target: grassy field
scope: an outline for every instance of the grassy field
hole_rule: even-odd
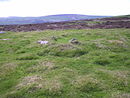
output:
[[[8,32],[0,35],[0,98],[130,98],[130,29],[93,29],[89,30],[50,30],[38,32]],[[42,45],[36,42],[39,40],[46,40],[50,42],[46,45]],[[69,42],[72,38],[76,38],[79,44],[73,44]],[[9,40],[3,40],[7,38]]]

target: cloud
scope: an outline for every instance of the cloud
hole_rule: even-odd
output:
[[[7,1],[9,2],[5,2],[1,3],[0,1],[0,17],[7,16],[41,16],[57,14],[78,14],[95,15],[121,15],[130,14],[129,12],[130,6],[130,1],[128,0],[0,0],[1,1]]]
[[[11,1],[9,0],[0,0],[0,2],[3,1],[1,2],[7,1]]]

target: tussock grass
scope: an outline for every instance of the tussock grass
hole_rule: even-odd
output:
[[[72,82],[72,86],[73,84],[74,86],[75,87],[81,91],[84,92],[89,93],[90,92],[94,92],[102,90],[102,88],[99,80],[98,80],[90,75],[85,75],[87,76],[78,76],[77,79]]]
[[[51,46],[44,50],[45,51],[38,52],[39,57],[40,56],[44,56],[49,55],[63,57],[77,57],[83,55],[87,53],[88,52],[83,49],[81,49],[72,45],[68,44],[62,44],[64,45],[60,45],[56,46],[58,45],[54,46]]]
[[[112,98],[130,98],[130,94],[128,93],[124,93],[122,94],[112,95]]]
[[[25,54],[21,56],[16,58],[16,60],[34,60],[38,59],[38,56],[33,54]]]
[[[130,59],[129,61],[130,55],[130,29],[92,29],[90,30],[51,30],[31,32],[11,32],[0,34],[0,39],[7,39],[5,38],[11,39],[6,41],[0,40],[0,95],[3,98],[129,98],[130,86]],[[50,42],[46,45],[42,45],[36,42],[39,40],[46,40]],[[72,38],[76,38],[81,44],[73,44],[69,42]]]

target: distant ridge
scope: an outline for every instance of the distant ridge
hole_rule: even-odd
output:
[[[109,16],[101,16],[87,15],[73,14],[59,14],[57,15],[51,15],[47,16],[35,17],[14,17],[16,16],[12,17],[1,17],[0,20],[0,25],[5,25],[20,24],[32,24],[43,23],[54,22],[58,22],[69,21],[76,20],[91,19],[102,18],[111,17]]]

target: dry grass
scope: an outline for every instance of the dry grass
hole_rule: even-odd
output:
[[[101,38],[102,39],[99,39],[91,41],[93,43],[97,46],[96,47],[104,49],[108,47],[102,43],[105,39]]]
[[[46,61],[42,62],[39,62],[39,66],[43,66],[51,68],[54,66],[54,63],[50,61]]]
[[[1,76],[5,75],[4,76],[15,70],[15,69],[17,66],[17,64],[15,63],[5,63],[4,65],[0,66],[0,72]]]
[[[40,61],[38,64],[28,68],[27,71],[29,73],[36,73],[34,72],[38,73],[36,72],[40,73],[38,72],[42,73],[48,70],[51,70],[57,68],[57,67],[53,62],[49,61]]]
[[[124,42],[120,40],[108,40],[108,42],[116,44],[123,44]]]
[[[113,93],[111,98],[130,98],[130,94],[128,93],[121,93],[117,92],[119,93],[114,94]]]
[[[130,72],[126,70],[126,71],[115,70],[111,71],[113,70],[101,69],[97,70],[108,74],[112,76],[120,79],[124,79],[128,78],[128,76],[130,73]]]
[[[79,76],[76,80],[72,81],[72,85],[76,88],[83,92],[93,92],[102,90],[104,88],[99,80],[90,75],[86,75],[82,76]]]
[[[28,76],[24,77],[21,81],[16,87],[18,89],[20,89],[24,87],[30,86],[34,84],[38,84],[41,85],[39,84],[42,80],[42,77],[37,75],[33,75],[35,76]]]
[[[60,94],[62,91],[62,85],[60,81],[56,79],[52,80],[49,80],[47,81],[43,84],[45,92],[49,94],[58,94],[56,93]]]
[[[114,70],[113,71],[105,69],[99,69],[98,71],[102,72],[109,75],[114,79],[116,79],[115,83],[116,82],[119,82],[123,83],[124,86],[128,86],[129,82],[128,82],[129,80],[129,76],[130,72],[126,70],[127,71]]]

